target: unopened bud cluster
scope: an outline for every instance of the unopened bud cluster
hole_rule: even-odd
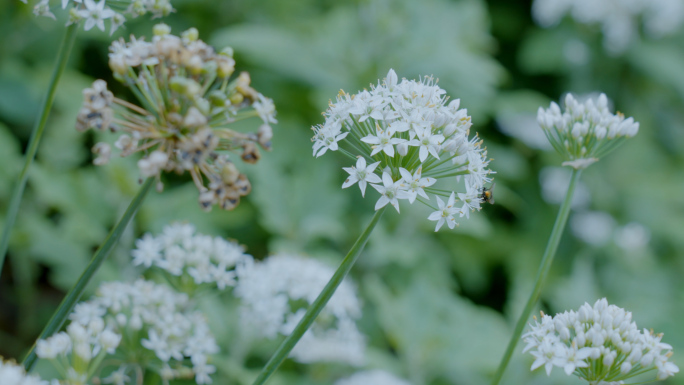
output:
[[[537,118],[539,124],[556,151],[562,155],[565,160],[563,165],[572,167],[576,169],[583,169],[600,159],[621,144],[624,139],[635,136],[639,129],[639,124],[632,117],[625,119],[624,115],[620,113],[612,114],[608,108],[608,101],[605,94],[601,94],[596,100],[587,99],[583,104],[576,100],[571,94],[567,94],[565,101],[565,108],[563,112],[559,105],[553,101],[548,109],[539,108]]]
[[[604,297],[592,306],[586,303],[576,311],[567,311],[552,317],[542,314],[541,322],[537,321],[523,337],[526,346],[524,351],[530,350],[535,359],[531,370],[544,366],[548,375],[554,366],[562,368],[568,376],[573,374],[593,385],[609,383],[617,383],[636,376],[649,373],[652,380],[663,380],[680,371],[676,365],[668,361],[672,354],[672,346],[661,341],[663,334],[656,334],[652,331],[640,331],[632,320],[632,314],[614,305],[609,305]]]
[[[238,151],[245,163],[256,163],[260,157],[258,146],[270,151],[272,135],[270,123],[275,123],[275,108],[272,101],[250,87],[250,76],[245,72],[231,80],[235,64],[231,49],[227,48],[219,53],[198,38],[197,30],[193,28],[184,32],[180,37],[171,35],[169,26],[160,24],[154,27],[154,36],[151,42],[131,37],[131,42],[115,41],[110,48],[109,63],[115,77],[129,87],[139,100],[139,106],[115,97],[102,79],[95,81],[92,87],[84,90],[84,102],[77,119],[76,128],[81,131],[91,129],[121,133],[115,145],[124,157],[136,152],[144,152],[144,156],[138,163],[141,177],[156,177],[161,190],[160,175],[162,171],[188,172],[200,192],[199,203],[207,211],[215,204],[229,211],[239,204],[240,197],[249,194],[251,183],[229,158],[227,152]],[[264,123],[254,132],[240,132],[229,128],[234,122],[258,116]],[[93,149],[98,156],[93,163],[100,165],[107,163],[111,154],[111,149],[108,143],[97,143]]]
[[[481,196],[485,184],[491,182],[486,149],[481,148],[482,141],[476,135],[470,139],[471,119],[466,110],[460,108],[460,100],[448,101],[444,90],[437,85],[433,77],[425,77],[418,81],[404,79],[400,82],[395,71],[390,70],[382,83],[352,95],[342,91],[324,114],[326,118],[324,124],[314,127],[313,154],[318,157],[329,151],[340,151],[357,162],[354,166],[343,169],[350,175],[341,187],[346,188],[358,183],[363,196],[368,183],[381,194],[375,206],[376,211],[389,203],[399,212],[399,199],[406,199],[412,204],[416,199],[429,205],[429,194],[440,195],[447,198],[447,203],[436,197],[439,208],[428,218],[437,222],[437,230],[446,222],[451,229],[457,224],[454,216],[467,217],[471,211],[480,210]],[[444,188],[437,188],[440,180]]]
[[[61,0],[62,9],[66,9],[70,5],[69,17],[66,26],[85,20],[84,28],[87,32],[95,26],[103,32],[105,29],[105,20],[109,19],[110,25],[110,35],[125,23],[126,16],[135,18],[150,13],[155,18],[166,16],[174,10],[169,0],[123,0],[111,1],[101,0],[97,2],[94,0]],[[51,10],[50,0],[40,0],[34,7],[33,13],[37,16],[42,16],[57,19]],[[28,0],[20,0],[26,4]]]

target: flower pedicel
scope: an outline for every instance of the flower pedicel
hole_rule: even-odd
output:
[[[356,165],[343,169],[350,175],[341,187],[346,188],[358,183],[363,197],[368,183],[381,194],[375,206],[376,211],[390,203],[399,212],[399,200],[408,200],[411,204],[418,200],[437,210],[427,219],[437,221],[436,232],[445,222],[451,229],[457,225],[456,217],[468,217],[471,211],[480,210],[482,189],[492,180],[485,149],[481,147],[482,141],[476,136],[469,138],[471,122],[466,109],[459,109],[459,99],[448,102],[448,98],[432,77],[424,77],[419,81],[403,79],[400,83],[394,70],[390,70],[382,83],[351,96],[342,91],[324,114],[326,118],[324,124],[314,127],[313,152],[317,158],[329,151],[340,151],[356,161]],[[438,209],[428,203],[429,193],[436,195]],[[440,180],[446,189],[436,188]],[[438,195],[446,198],[446,204]]]
[[[270,151],[272,134],[270,123],[275,123],[275,108],[272,101],[250,87],[250,77],[245,71],[231,81],[235,64],[231,49],[227,48],[219,53],[198,38],[197,30],[192,28],[184,32],[181,37],[171,35],[169,26],[161,24],[154,27],[155,36],[150,43],[132,36],[130,42],[115,41],[110,48],[109,63],[115,77],[131,89],[140,102],[139,106],[115,97],[102,79],[95,81],[92,87],[84,90],[84,102],[77,119],[76,128],[81,131],[92,129],[122,133],[115,144],[123,157],[142,150],[146,155],[137,163],[142,177],[155,177],[161,190],[160,175],[162,171],[188,172],[200,192],[199,203],[207,211],[215,204],[229,211],[237,206],[240,198],[251,191],[251,183],[228,157],[226,151],[240,151],[242,161],[255,164],[261,157],[257,145]],[[256,132],[243,133],[230,128],[231,123],[258,116],[263,122]],[[92,150],[100,156],[93,163],[100,165],[108,162],[111,150],[108,143],[98,143]]]

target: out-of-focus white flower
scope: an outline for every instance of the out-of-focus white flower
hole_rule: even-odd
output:
[[[527,345],[523,351],[529,351],[535,358],[532,370],[544,365],[548,375],[554,366],[563,368],[567,375],[574,374],[592,384],[618,383],[653,369],[657,370],[656,379],[661,380],[673,375],[679,371],[676,365],[668,361],[672,354],[672,346],[661,341],[663,334],[655,334],[644,329],[642,333],[632,319],[632,314],[614,305],[609,305],[605,298],[596,301],[593,307],[586,302],[578,311],[567,311],[551,317],[542,313],[541,322],[537,321],[522,338]]]
[[[546,28],[558,24],[565,15],[569,15],[577,22],[583,24],[600,24],[604,37],[604,46],[609,53],[618,54],[625,51],[638,33],[640,18],[643,22],[646,34],[653,38],[657,38],[677,32],[684,22],[684,2],[677,0],[535,0],[532,7],[532,14],[537,23]]]
[[[374,370],[370,370],[358,372],[347,378],[336,381],[334,385],[410,385],[410,383],[386,371],[376,369]]]
[[[540,181],[542,198],[548,203],[553,204],[561,204],[569,187],[571,176],[571,171],[561,167],[545,167],[540,172],[539,177]],[[591,201],[591,195],[585,184],[580,179],[576,184],[575,192],[572,199],[571,206],[575,209],[587,207]]]
[[[98,3],[93,0],[61,0],[61,8],[66,9],[70,4],[74,6],[70,11],[69,18],[66,25],[69,25],[85,19],[84,28],[87,31],[95,27],[103,31],[105,30],[105,20],[110,19],[110,35],[114,33],[126,20],[124,13],[134,18],[151,12],[153,18],[165,16],[174,11],[169,0],[119,0],[115,1],[100,0]],[[34,14],[38,16],[44,16],[56,20],[55,16],[50,10],[50,0],[40,0],[34,7]],[[27,3],[27,0],[21,0],[22,2]]]
[[[194,366],[186,369],[195,375],[197,384],[211,383],[212,365],[207,365],[207,356],[218,352],[218,347],[209,329],[205,318],[200,312],[191,310],[188,295],[174,291],[169,287],[140,279],[134,282],[104,282],[91,300],[79,304],[70,316],[71,322],[66,333],[62,332],[38,342],[37,353],[39,357],[53,359],[60,355],[78,356],[80,362],[103,362],[96,356],[104,354],[117,354],[117,360],[125,363],[102,382],[116,385],[124,383],[129,373],[134,373],[134,368],[125,364],[138,365],[140,362],[126,362],[127,357],[138,357],[139,352],[117,351],[123,349],[146,349],[152,351],[158,362],[148,365],[147,368],[160,368],[170,363],[177,369],[183,368],[185,360],[190,359]],[[160,239],[163,244],[164,240],[172,244],[185,229],[172,226]],[[74,375],[81,376],[94,373],[94,369],[80,370],[83,366],[73,365]],[[127,343],[123,347],[118,347],[123,337]]]
[[[196,285],[207,284],[214,284],[221,290],[235,285],[235,266],[253,258],[246,254],[244,248],[235,242],[226,240],[222,238],[209,236],[197,233],[194,226],[190,224],[175,223],[165,227],[161,234],[155,237],[148,233],[136,242],[136,249],[132,250],[133,265],[142,265],[148,268],[154,266],[164,270],[173,276],[187,275]]]
[[[552,145],[565,160],[563,165],[572,167],[576,169],[583,169],[600,159],[614,149],[625,139],[635,136],[639,129],[639,123],[630,117],[626,119],[622,113],[612,114],[608,109],[608,100],[605,94],[601,94],[595,101],[592,97],[581,103],[568,93],[565,98],[564,111],[553,101],[547,110],[540,107],[537,116],[538,122]]]
[[[605,212],[593,211],[585,211],[583,212],[575,213],[570,220],[570,226],[573,233],[577,238],[591,245],[596,246],[604,245],[611,240],[616,224],[614,218],[609,214]]]
[[[334,269],[316,260],[292,255],[275,255],[268,258],[263,262],[249,263],[238,267],[238,284],[233,292],[242,302],[240,312],[242,323],[247,330],[267,338],[273,338],[279,335],[289,335],[303,316],[306,309],[317,297],[334,273]],[[343,281],[312,326],[304,335],[292,351],[291,358],[304,363],[327,361],[342,362],[354,365],[363,365],[365,353],[365,339],[355,326],[355,320],[361,316],[361,308],[353,287],[348,281]]]
[[[615,230],[614,240],[617,246],[626,251],[631,251],[645,247],[650,240],[651,235],[649,229],[636,222],[632,222]]]
[[[461,202],[464,193],[469,202],[479,201],[483,187],[492,180],[485,148],[481,148],[482,142],[476,135],[470,139],[471,118],[465,109],[460,109],[460,100],[449,101],[433,77],[424,77],[418,81],[403,79],[399,81],[395,70],[390,70],[384,80],[377,85],[352,95],[342,91],[324,114],[326,118],[324,124],[313,127],[313,153],[317,158],[329,151],[340,151],[353,159],[362,158],[365,164],[378,165],[373,168],[374,181],[365,173],[366,179],[381,195],[375,207],[376,211],[390,203],[399,212],[399,200],[405,199],[412,203],[417,200],[431,207],[427,193],[446,197],[453,196]],[[459,210],[479,210],[479,204],[461,204]],[[343,187],[353,184],[355,169],[350,167],[345,169],[351,176]],[[441,182],[445,188],[441,189],[431,185]],[[360,182],[363,196],[366,191]],[[466,192],[457,194],[457,189]],[[414,179],[418,175],[422,177],[418,180]]]
[[[44,381],[38,375],[26,373],[23,366],[10,361],[4,361],[0,356],[0,380],[3,385],[49,385],[48,381]]]

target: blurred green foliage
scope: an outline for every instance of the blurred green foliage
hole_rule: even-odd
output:
[[[545,31],[532,23],[529,2],[466,0],[261,1],[176,0],[177,12],[165,21],[177,32],[195,26],[203,39],[218,47],[229,45],[236,50],[237,69],[251,72],[254,87],[276,101],[279,124],[274,127],[274,149],[256,165],[240,165],[253,183],[253,191],[235,211],[203,213],[196,204],[196,188],[184,179],[168,179],[164,193],[152,193],[111,259],[107,261],[93,283],[135,276],[128,254],[136,237],[177,220],[193,222],[201,232],[237,239],[258,259],[275,252],[298,252],[338,263],[372,214],[373,204],[352,191],[341,191],[346,161],[338,154],[315,159],[311,155],[309,127],[322,121],[320,114],[340,88],[353,92],[383,77],[391,66],[403,78],[434,74],[452,98],[461,98],[489,150],[496,176],[496,202],[453,231],[434,232],[425,207],[403,206],[401,216],[388,209],[352,274],[366,307],[360,326],[369,339],[369,366],[388,369],[416,384],[484,384],[496,368],[514,323],[527,297],[558,207],[542,199],[539,175],[543,167],[559,165],[558,156],[505,133],[516,115],[530,116],[564,93],[606,92],[620,111],[642,123],[639,135],[582,174],[591,197],[588,209],[608,212],[620,226],[637,221],[651,232],[646,246],[626,251],[612,241],[597,247],[574,237],[568,225],[539,308],[553,314],[607,296],[609,301],[632,311],[637,324],[663,333],[675,350],[674,362],[683,368],[684,304],[684,113],[684,33],[657,41],[642,39],[621,56],[608,56],[602,49],[600,32],[576,27],[570,20]],[[81,31],[58,93],[13,234],[8,260],[0,281],[0,355],[21,358],[138,187],[135,159],[113,159],[107,167],[94,168],[89,148],[98,140],[112,141],[111,135],[78,134],[72,127],[81,102],[80,92],[96,78],[105,78],[114,90],[125,96],[124,89],[113,80],[107,66],[108,34]],[[15,0],[0,2],[0,215],[4,212],[63,30],[62,22],[34,18],[28,7]],[[209,297],[204,304],[224,351],[219,359],[219,383],[248,383],[276,346],[275,340],[247,348],[240,340],[234,301]],[[287,361],[272,384],[328,384],[356,369],[334,365],[302,365]],[[523,355],[519,346],[502,383],[511,384],[574,383],[561,373],[530,373],[531,357]],[[150,36],[152,20],[131,20],[114,38],[128,34]],[[512,129],[537,129],[533,118],[526,126]],[[684,375],[667,382],[684,385]]]

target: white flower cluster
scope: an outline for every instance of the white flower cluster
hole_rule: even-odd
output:
[[[245,253],[245,249],[234,241],[229,241],[219,237],[214,237],[197,233],[195,227],[190,224],[174,223],[164,228],[161,234],[156,237],[148,233],[136,242],[136,249],[132,250],[133,265],[142,265],[148,268],[155,266],[176,277],[184,275],[189,276],[196,285],[207,284],[214,284],[221,290],[235,285],[236,279],[235,266],[253,258]]]
[[[42,380],[38,375],[30,374],[26,374],[23,366],[9,361],[4,361],[0,356],[0,380],[3,385],[49,385],[48,381]]]
[[[113,282],[103,283],[90,301],[79,303],[70,317],[72,322],[68,328],[90,328],[91,323],[105,324],[123,336],[122,344],[117,352],[124,363],[130,356],[137,357],[140,351],[146,349],[153,352],[158,360],[149,361],[144,369],[156,371],[165,380],[187,377],[188,371],[198,384],[212,383],[210,375],[215,371],[215,367],[207,363],[208,355],[218,353],[218,347],[201,312],[187,310],[190,304],[187,295],[176,292],[167,286],[140,279],[133,283],[123,282]],[[189,357],[192,368],[185,367],[184,362]],[[49,341],[50,346],[61,346],[55,340]],[[61,333],[50,338],[62,338]],[[138,362],[127,362],[132,365],[142,363]]]
[[[125,23],[127,14],[130,17],[136,17],[150,13],[155,18],[165,16],[174,11],[169,0],[127,0],[111,1],[101,0],[97,2],[93,0],[61,0],[62,9],[66,9],[70,5],[74,6],[70,9],[67,25],[73,24],[85,20],[84,28],[87,32],[95,26],[103,32],[105,29],[105,20],[110,19],[110,35],[114,33],[117,29]],[[51,12],[50,0],[40,0],[34,7],[34,14],[38,16],[45,16],[56,20],[55,15]],[[27,3],[27,0],[21,0],[22,2]]]
[[[267,338],[273,338],[279,335],[289,335],[303,316],[307,308],[317,297],[333,274],[335,269],[313,259],[290,255],[274,255],[262,262],[250,263],[238,267],[238,284],[233,292],[242,302],[240,309],[242,324],[252,332]],[[305,363],[328,361],[342,362],[354,365],[362,365],[365,355],[365,338],[356,328],[355,321],[361,314],[361,308],[354,289],[349,282],[343,281],[312,326],[304,335],[292,351],[291,355],[295,360]]]
[[[113,354],[121,342],[122,336],[114,331],[112,325],[107,325],[101,314],[90,314],[86,322],[82,323],[73,322],[67,327],[67,331],[55,334],[48,338],[37,342],[36,349],[37,356],[43,359],[49,359],[63,376],[67,384],[86,384],[106,354]]]
[[[150,43],[132,36],[130,42],[116,41],[110,46],[109,63],[115,77],[132,90],[141,105],[134,104],[113,96],[104,80],[96,80],[92,87],[84,90],[84,102],[77,117],[76,130],[83,131],[91,129],[121,133],[114,146],[121,150],[122,157],[141,151],[146,155],[137,163],[142,178],[156,177],[158,191],[163,188],[161,172],[189,173],[199,192],[199,202],[202,208],[208,211],[216,204],[227,210],[235,209],[241,198],[251,192],[251,183],[229,158],[229,152],[238,152],[245,163],[256,163],[260,158],[259,146],[270,151],[273,133],[270,124],[275,122],[275,108],[271,99],[265,97],[250,86],[251,78],[245,71],[231,80],[235,67],[232,50],[228,47],[217,53],[211,46],[200,40],[197,29],[191,28],[178,36],[172,35],[170,27],[164,24],[154,26],[154,36]],[[93,162],[98,165],[107,164],[111,155],[111,146],[107,143],[99,143],[92,149],[99,157]],[[250,118],[260,118],[263,123],[253,132],[231,129],[233,123]]]
[[[383,370],[376,369],[374,370],[369,370],[361,372],[358,372],[347,378],[336,381],[334,385],[410,385],[410,383],[404,380],[399,378],[388,372]]]
[[[608,101],[605,94],[601,94],[596,100],[589,98],[583,103],[576,100],[569,92],[565,98],[565,109],[564,111],[553,101],[548,109],[539,108],[537,119],[539,124],[556,151],[563,156],[566,161],[562,164],[578,169],[582,169],[593,163],[617,147],[624,139],[635,136],[639,129],[639,124],[632,117],[625,119],[624,115],[620,113],[612,114],[608,108]]]
[[[523,340],[527,345],[523,351],[530,350],[535,359],[531,370],[544,366],[548,375],[554,366],[563,368],[567,375],[574,374],[592,384],[617,383],[652,370],[657,370],[656,379],[662,380],[677,373],[679,369],[676,365],[668,361],[672,354],[672,347],[668,344],[661,342],[662,334],[655,335],[652,330],[640,332],[630,313],[614,305],[609,305],[604,297],[592,306],[586,303],[576,311],[567,311],[552,317],[542,314],[541,322],[536,321],[529,332],[523,335]]]
[[[677,32],[684,21],[684,3],[680,0],[534,0],[532,11],[535,21],[543,27],[549,27],[558,23],[567,13],[577,22],[583,24],[600,24],[604,35],[604,46],[610,53],[620,53],[626,50],[639,32],[639,18],[643,18],[644,30],[650,37],[657,38]]]
[[[481,148],[482,141],[476,135],[470,140],[471,119],[466,109],[459,109],[460,100],[449,101],[444,95],[446,91],[440,88],[432,77],[424,77],[419,81],[403,79],[400,83],[394,70],[390,70],[382,83],[351,96],[342,91],[325,113],[325,124],[314,127],[313,154],[318,157],[327,152],[339,150],[356,161],[356,165],[344,169],[350,176],[341,187],[346,188],[358,183],[363,196],[368,183],[382,195],[375,205],[376,211],[390,203],[399,212],[398,199],[405,199],[412,203],[417,199],[427,204],[428,193],[445,196],[448,200],[447,204],[437,197],[439,209],[428,218],[437,222],[437,230],[446,222],[451,229],[456,225],[455,215],[469,217],[469,212],[480,209],[482,188],[491,180],[485,149]],[[465,181],[465,192],[456,193],[455,185],[462,177]],[[448,180],[446,190],[433,187],[439,180]],[[461,202],[460,207],[455,206],[457,200]]]

